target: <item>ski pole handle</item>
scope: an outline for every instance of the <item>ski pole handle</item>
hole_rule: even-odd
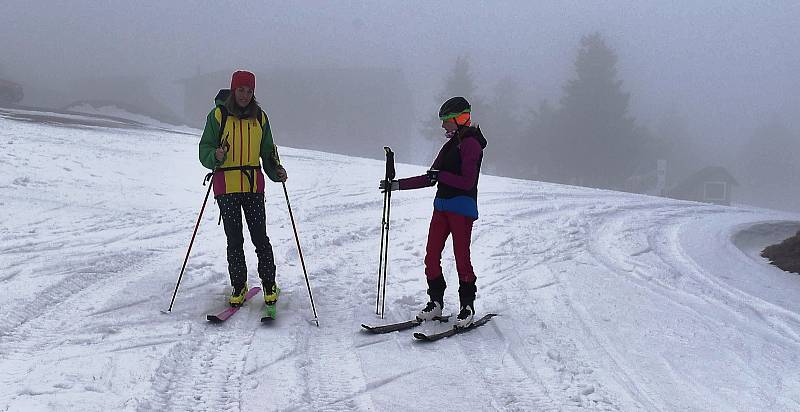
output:
[[[386,160],[385,179],[388,181],[394,180],[395,176],[394,153],[389,146],[384,146],[384,150],[386,155]]]

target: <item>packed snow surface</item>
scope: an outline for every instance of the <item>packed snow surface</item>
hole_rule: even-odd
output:
[[[472,260],[478,279],[477,313],[500,313],[482,328],[430,344],[414,341],[411,330],[376,336],[362,332],[359,324],[407,320],[426,302],[423,257],[434,189],[397,192],[392,195],[386,319],[374,315],[383,198],[377,189],[384,162],[297,149],[273,130],[290,178],[286,184],[319,317],[316,327],[281,184],[268,184],[266,200],[268,230],[275,252],[281,296],[276,322],[266,325],[259,322],[263,302],[256,298],[225,324],[208,324],[205,315],[223,309],[229,292],[224,237],[217,206],[209,199],[172,312],[161,314],[168,307],[206,190],[201,183],[206,172],[197,159],[198,130],[192,135],[153,128],[85,124],[50,114],[46,123],[9,110],[0,111],[0,211],[0,314],[0,410],[21,411],[501,410],[800,411],[800,277],[776,269],[758,255],[761,249],[798,231],[799,215],[752,208],[728,207],[482,175],[480,179],[479,218],[473,230]],[[457,310],[457,274],[449,245],[443,260],[447,282],[445,312]],[[246,246],[252,287],[257,284],[255,255],[248,240]],[[426,167],[398,163],[399,177],[423,173]],[[450,326],[436,322],[416,329],[434,332]],[[374,141],[377,154],[393,142]]]

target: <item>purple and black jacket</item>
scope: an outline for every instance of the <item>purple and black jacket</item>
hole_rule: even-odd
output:
[[[432,165],[431,169],[439,170],[437,192],[434,201],[434,209],[438,211],[448,211],[478,219],[477,200],[477,187],[484,147],[488,144],[479,127],[463,127],[443,145]],[[407,190],[433,186],[426,174],[398,180],[399,190]]]

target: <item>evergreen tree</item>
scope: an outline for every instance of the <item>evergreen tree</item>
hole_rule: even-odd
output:
[[[635,172],[639,162],[637,158],[643,149],[643,130],[636,127],[634,119],[628,115],[629,94],[622,91],[622,82],[617,79],[617,56],[598,32],[581,38],[579,51],[574,64],[576,76],[564,86],[564,94],[556,111],[538,113],[537,125],[534,129],[535,137],[543,141],[538,145],[547,151],[546,155],[550,160],[542,167],[545,178],[556,181],[608,188],[620,188],[624,186],[625,179]]]
[[[487,172],[509,176],[520,176],[525,168],[529,167],[529,163],[520,150],[522,130],[521,111],[519,85],[512,79],[507,77],[498,81],[494,87],[492,97],[489,104],[478,103],[483,106],[476,110],[476,116],[479,120],[480,126],[489,131],[491,139],[491,150],[487,151],[485,161]]]
[[[443,93],[440,97],[442,101],[457,95],[463,96],[467,98],[475,96],[476,88],[470,66],[470,61],[468,56],[459,56],[456,60],[452,73],[446,80],[445,86]]]
[[[559,163],[552,154],[557,150],[554,146],[558,143],[556,129],[557,109],[546,100],[542,100],[538,108],[532,113],[530,126],[527,137],[522,139],[520,152],[525,152],[530,164],[521,171],[520,177],[539,180],[559,181],[558,176]]]
[[[448,99],[455,96],[463,96],[469,101],[475,112],[481,113],[482,103],[476,95],[476,87],[471,70],[469,56],[459,56],[456,60],[453,69],[450,74],[445,80],[444,88],[438,96],[438,104],[436,107],[437,112],[439,106]],[[441,126],[441,121],[437,118],[432,116],[424,121],[422,134],[430,139],[437,141],[441,139],[443,134]]]

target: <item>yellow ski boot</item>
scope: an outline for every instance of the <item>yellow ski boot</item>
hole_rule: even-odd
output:
[[[271,290],[269,291],[265,289],[264,292],[264,299],[266,304],[269,305],[275,305],[278,299],[279,294],[280,290],[277,286],[276,284],[273,284]]]
[[[247,284],[245,286],[239,289],[234,288],[232,294],[229,299],[229,304],[232,306],[240,306],[244,303],[246,294],[248,290]]]

